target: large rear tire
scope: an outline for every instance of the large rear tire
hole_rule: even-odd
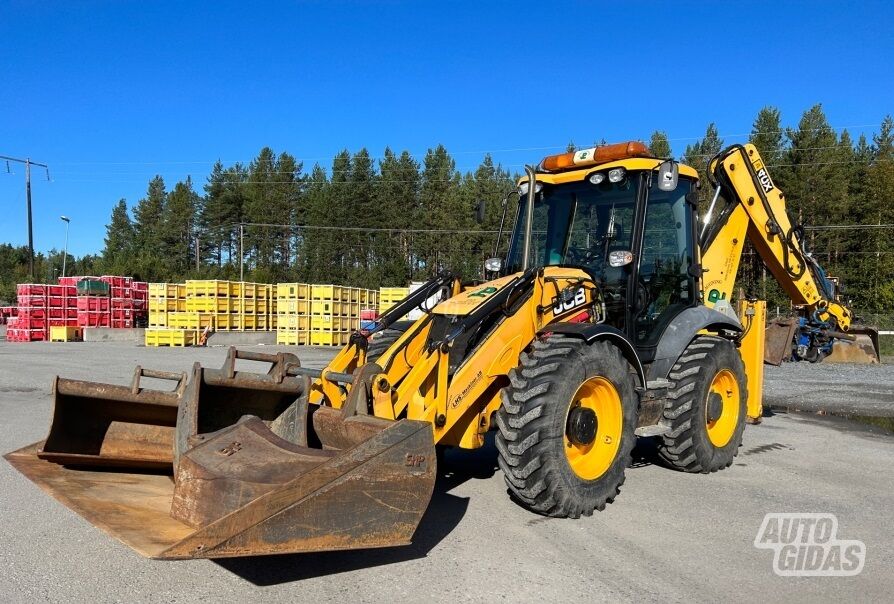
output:
[[[747,384],[743,361],[732,342],[715,336],[699,336],[689,344],[669,374],[669,379],[673,382],[663,414],[663,421],[670,426],[670,431],[661,437],[658,449],[661,458],[674,468],[691,473],[710,473],[729,467],[740,449],[746,420]]]
[[[617,496],[631,458],[637,420],[637,399],[632,368],[616,347],[607,342],[596,342],[590,345],[580,340],[555,334],[544,341],[535,341],[531,348],[521,355],[520,366],[510,372],[510,386],[502,391],[503,403],[496,416],[498,461],[508,487],[513,496],[527,508],[547,516],[576,518],[602,509]]]

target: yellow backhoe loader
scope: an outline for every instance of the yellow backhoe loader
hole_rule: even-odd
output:
[[[710,170],[717,193],[704,221],[698,219],[697,172],[688,166],[653,157],[643,143],[629,142],[547,157],[518,183],[518,209],[507,257],[488,260],[486,282],[465,284],[449,273],[439,275],[384,314],[370,337],[358,331],[323,371],[307,369],[291,354],[268,355],[231,349],[222,370],[194,367],[189,376],[138,369],[129,388],[56,378],[54,419],[47,439],[6,455],[7,461],[59,501],[144,555],[157,558],[209,558],[408,544],[431,498],[439,447],[481,448],[488,430],[495,429],[499,465],[514,499],[534,512],[557,517],[587,516],[611,503],[619,493],[637,436],[656,436],[660,455],[669,466],[683,471],[710,473],[730,466],[739,449],[746,420],[760,422],[766,303],[753,299],[730,303],[743,244],[750,240],[775,276],[829,337],[846,336],[853,318],[850,310],[826,294],[785,213],[784,200],[752,145],[730,147],[711,161]],[[140,382],[147,377],[173,381],[171,391],[148,390]],[[264,375],[237,368],[244,360],[270,363]],[[423,317],[411,323],[400,320],[411,310],[422,309]]]

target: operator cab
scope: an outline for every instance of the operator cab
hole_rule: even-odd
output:
[[[646,358],[654,349],[663,331],[675,316],[698,302],[697,264],[694,195],[697,180],[695,171],[683,165],[678,177],[674,163],[673,183],[665,177],[669,163],[651,157],[642,143],[622,143],[545,158],[537,169],[528,262],[524,262],[523,254],[530,178],[519,182],[519,205],[504,274],[518,272],[526,266],[568,266],[585,270],[601,288],[606,308],[606,322],[624,332]]]

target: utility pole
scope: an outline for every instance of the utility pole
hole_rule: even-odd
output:
[[[26,198],[27,212],[28,234],[29,260],[29,271],[31,280],[35,281],[32,217],[31,182],[31,165],[43,167],[46,171],[47,180],[50,181],[48,165],[31,161],[30,158],[22,159],[6,156],[0,156],[0,160],[5,160],[7,164],[7,172],[11,172],[9,168],[9,162],[21,163],[25,165],[26,177]]]
[[[240,222],[240,243],[239,247],[240,251],[240,281],[244,281],[244,224]]]

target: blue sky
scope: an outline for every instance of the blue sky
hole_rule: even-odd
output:
[[[443,142],[454,155],[459,169],[474,169],[486,150],[511,170],[574,142],[646,138],[655,129],[666,130],[678,155],[713,120],[728,142],[742,141],[760,107],[775,104],[790,125],[812,104],[822,102],[832,126],[870,133],[894,107],[892,4],[881,2],[667,2],[496,3],[424,2],[330,2],[248,3],[40,2],[6,0],[0,4],[0,155],[26,156],[50,164],[52,183],[34,172],[34,234],[36,250],[63,246],[62,213],[72,217],[70,251],[78,255],[100,251],[112,203],[123,197],[134,205],[155,173],[171,184],[191,174],[200,188],[214,160],[249,162],[263,145],[326,165],[337,150],[367,148],[377,157],[386,145],[423,155],[427,148]],[[26,243],[23,167],[0,169],[0,242]]]

